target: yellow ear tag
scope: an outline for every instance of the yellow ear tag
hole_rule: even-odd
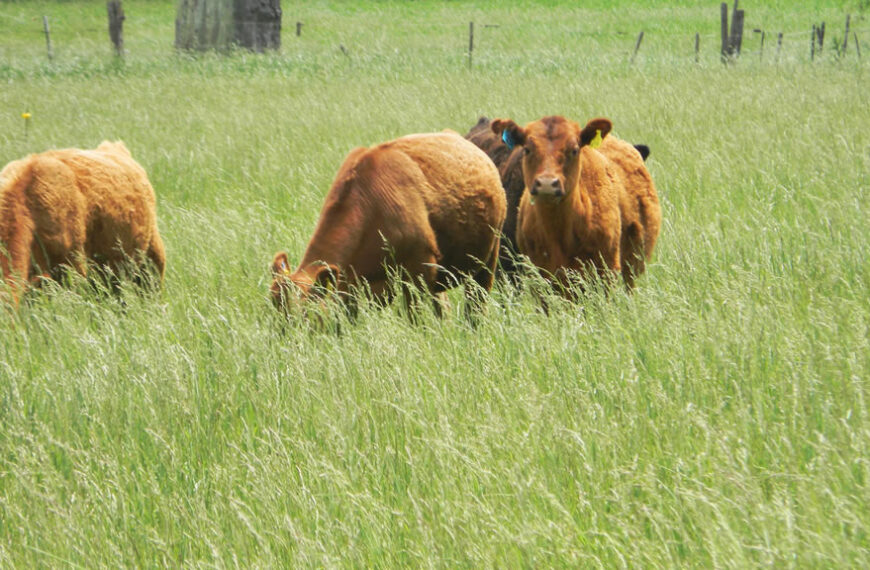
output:
[[[602,141],[601,130],[596,130],[596,134],[594,138],[590,141],[589,146],[592,148],[598,148],[602,143]]]

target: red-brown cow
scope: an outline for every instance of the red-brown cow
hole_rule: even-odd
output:
[[[492,121],[486,117],[480,117],[476,125],[464,136],[484,151],[498,168],[507,201],[507,211],[502,233],[499,265],[502,272],[509,277],[516,277],[517,267],[515,261],[518,251],[516,244],[516,232],[519,207],[525,187],[522,167],[524,150],[522,146],[507,146],[500,133],[496,135],[492,128]],[[635,143],[635,147],[645,162],[651,150],[645,145]],[[608,146],[602,150],[606,153],[612,147]]]
[[[286,252],[278,253],[273,260],[271,294],[276,307],[286,308],[294,302],[320,296],[333,287],[344,294],[365,281],[375,299],[385,299],[389,293],[387,281],[391,269],[400,271],[425,290],[435,295],[457,284],[457,274],[468,274],[485,290],[491,289],[498,253],[499,235],[505,216],[505,200],[496,168],[481,150],[455,133],[410,135],[369,148],[356,148],[345,159],[326,198],[317,226],[298,268],[291,272]]]
[[[593,119],[582,130],[578,124],[559,116],[550,116],[521,127],[510,119],[495,119],[491,126],[494,133],[503,137],[508,146],[518,146],[523,148],[522,170],[525,188],[519,207],[517,227],[517,248],[550,277],[564,284],[569,269],[584,273],[592,270],[605,277],[619,273],[630,290],[635,278],[645,270],[645,261],[650,258],[660,229],[661,215],[657,194],[639,149],[609,135],[613,124],[607,119]]]
[[[151,265],[162,279],[165,263],[164,247],[157,228],[155,194],[144,170],[133,158],[123,142],[105,141],[94,150],[66,149],[48,151],[9,163],[0,173],[0,269],[12,292],[12,304],[17,304],[20,291],[28,284],[44,278],[58,278],[65,267],[71,267],[82,275],[88,274],[88,263],[115,273],[130,259],[146,267]]]

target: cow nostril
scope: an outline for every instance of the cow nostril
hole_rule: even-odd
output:
[[[561,197],[563,194],[562,190],[558,188],[557,188],[554,193],[554,196],[557,197]]]
[[[532,196],[536,196],[538,193],[539,192],[537,183],[530,189],[530,192]]]

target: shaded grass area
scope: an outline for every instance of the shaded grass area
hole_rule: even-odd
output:
[[[126,3],[130,57],[120,67],[84,39],[74,62],[59,50],[54,64],[37,63],[20,38],[2,42],[0,152],[3,161],[56,145],[93,147],[104,138],[122,138],[148,171],[158,194],[159,219],[169,263],[163,292],[154,299],[127,292],[121,301],[94,298],[83,286],[34,293],[13,323],[0,327],[0,557],[3,566],[532,566],[857,567],[868,565],[868,303],[868,173],[870,165],[866,63],[828,56],[811,66],[802,50],[775,63],[748,58],[726,69],[710,55],[699,66],[652,43],[633,67],[622,44],[595,39],[596,50],[578,50],[570,23],[593,14],[613,33],[635,21],[629,4],[584,12],[565,6],[413,3],[285,5],[285,21],[308,20],[300,46],[287,37],[280,56],[179,57],[171,53],[172,7],[164,3]],[[580,120],[602,115],[613,118],[617,136],[652,146],[649,164],[663,201],[664,225],[654,260],[633,296],[590,294],[577,306],[556,301],[546,317],[530,293],[499,284],[476,328],[463,321],[457,295],[449,317],[410,324],[396,308],[367,308],[337,336],[282,322],[267,302],[268,262],[278,248],[299,260],[332,177],[348,150],[408,133],[452,128],[464,133],[482,113],[525,122],[555,112]],[[511,24],[485,32],[471,72],[443,22],[458,20],[459,34],[467,33],[468,15]],[[645,22],[692,35],[708,11],[670,2],[666,8],[642,8]],[[70,31],[102,22],[103,3],[58,3]],[[840,3],[750,9],[801,24],[810,9],[840,18]],[[0,23],[22,16],[35,2],[0,7]],[[561,25],[546,39],[529,21]],[[26,141],[19,112],[34,113]],[[132,26],[136,13],[151,13],[142,29]],[[351,58],[335,51],[336,38],[350,49]]]

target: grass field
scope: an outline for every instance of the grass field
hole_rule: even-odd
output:
[[[870,567],[870,293],[870,113],[870,18],[865,2],[744,2],[748,27],[786,33],[778,59],[770,34],[762,58],[757,34],[748,33],[741,61],[726,68],[718,61],[718,3],[557,2],[284,2],[284,46],[279,54],[184,55],[173,53],[174,5],[165,1],[125,0],[127,61],[112,61],[102,1],[0,3],[0,164],[49,147],[93,147],[104,139],[123,139],[148,172],[158,194],[159,224],[169,254],[164,289],[155,298],[100,299],[83,287],[53,288],[31,296],[16,316],[0,324],[0,567],[616,567]],[[299,260],[334,174],[348,150],[409,133],[451,128],[464,133],[483,114],[526,122],[548,114],[612,118],[617,136],[652,147],[649,164],[662,200],[664,223],[655,256],[633,296],[589,294],[579,305],[557,302],[546,316],[530,293],[499,284],[476,328],[462,317],[460,294],[444,320],[425,313],[415,326],[396,309],[366,309],[337,336],[282,323],[268,301],[268,263],[280,248]],[[865,53],[838,58],[832,47],[848,12]],[[809,27],[824,20],[828,27],[825,51],[810,63]],[[46,60],[41,15],[51,17],[55,58]],[[468,21],[477,22],[473,68],[466,64]],[[646,35],[634,65],[627,62],[641,28]],[[694,33],[702,34],[700,62],[694,63]],[[20,113],[33,113],[27,139]]]

